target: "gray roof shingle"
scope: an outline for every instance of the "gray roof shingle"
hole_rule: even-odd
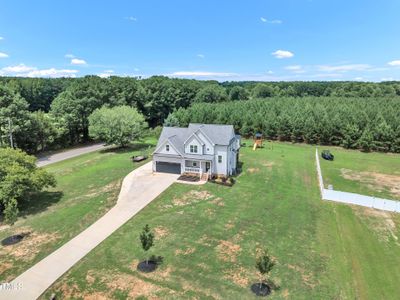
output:
[[[163,127],[161,134],[158,141],[157,148],[168,138],[175,148],[182,154],[184,154],[184,142],[195,132],[200,129],[211,141],[213,143],[217,145],[229,145],[232,138],[235,138],[234,130],[232,125],[203,124],[190,123],[188,128],[174,127]]]

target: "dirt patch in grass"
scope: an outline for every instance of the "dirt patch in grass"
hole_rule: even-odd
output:
[[[193,253],[197,250],[193,247],[189,247],[185,249],[176,249],[175,252],[176,255],[188,255]]]
[[[205,213],[206,213],[208,217],[213,217],[215,214],[215,209],[211,208],[207,208],[206,210],[205,208]]]
[[[13,266],[12,263],[8,262],[1,262],[0,265],[0,275],[2,274]]]
[[[249,284],[248,272],[245,268],[241,267],[237,268],[236,268],[226,271],[228,272],[225,272],[224,278],[231,281],[235,284],[242,287],[247,287]]]
[[[85,197],[94,197],[99,195],[117,190],[119,191],[121,184],[122,180],[116,180],[100,188],[95,188],[90,190],[88,194],[85,195]]]
[[[211,247],[213,242],[214,242],[214,240],[206,235],[204,235],[196,242],[204,246],[206,246]]]
[[[40,251],[42,246],[47,244],[53,242],[59,238],[58,233],[40,233],[33,231],[29,228],[19,228],[18,233],[24,232],[24,238],[19,243],[12,245],[0,248],[0,255],[8,255],[12,256],[16,259],[25,261],[29,261],[33,259]]]
[[[169,234],[169,230],[165,227],[161,226],[159,226],[155,228],[154,227],[155,237],[156,240],[160,240],[161,239]]]
[[[86,283],[87,281],[90,285],[94,283],[96,279],[94,273],[94,271],[90,270],[89,270],[86,275]]]
[[[285,299],[289,298],[289,296],[290,294],[288,289],[286,289],[282,291],[282,295]]]
[[[225,204],[222,198],[220,197],[218,197],[209,202],[211,203],[221,207],[225,206]]]
[[[396,197],[400,197],[400,176],[396,175],[392,175],[373,172],[357,172],[352,170],[346,169],[341,169],[341,176],[346,179],[359,182],[363,184],[366,184],[369,188],[374,189],[378,191],[382,191],[386,190]]]
[[[227,229],[231,229],[235,227],[235,225],[233,221],[231,220],[229,220],[228,223],[226,223],[224,227]]]
[[[211,199],[215,196],[214,195],[207,191],[202,191],[192,190],[190,191],[179,198],[174,198],[172,202],[174,207],[175,206],[184,206],[194,204],[199,202],[206,201]]]
[[[261,170],[258,168],[251,168],[247,169],[248,173],[253,174],[253,173],[257,173]]]
[[[216,248],[216,250],[220,259],[227,262],[236,262],[238,254],[240,253],[241,249],[240,245],[235,244],[229,241],[223,240],[221,240],[219,244]]]
[[[354,205],[353,209],[358,217],[365,221],[366,225],[370,228],[376,233],[378,238],[383,241],[388,242],[391,237],[398,243],[399,238],[396,234],[396,224],[393,218],[394,217],[393,213],[388,212],[371,208],[355,206]]]
[[[308,287],[313,288],[317,285],[317,284],[314,279],[314,277],[312,273],[307,273],[305,269],[297,265],[294,265],[288,264],[288,268],[296,271],[300,274],[303,281]]]
[[[154,284],[138,278],[133,275],[120,273],[116,273],[111,275],[105,276],[100,279],[110,290],[110,291],[123,290],[127,291],[130,298],[134,299],[139,296],[152,297],[156,292],[160,291],[160,287]]]
[[[264,161],[263,163],[262,161],[262,166],[269,168],[273,168],[271,167],[276,163],[268,161]]]

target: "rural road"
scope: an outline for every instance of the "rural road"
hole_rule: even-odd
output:
[[[74,157],[91,152],[101,149],[105,148],[105,144],[103,143],[96,143],[98,144],[94,144],[87,146],[85,146],[68,150],[62,152],[51,154],[41,157],[38,158],[37,163],[36,163],[38,167],[41,167],[57,162]]]
[[[114,207],[92,225],[68,242],[23,273],[11,282],[13,289],[5,290],[0,290],[0,299],[27,300],[36,299],[50,287],[53,283],[104,240],[146,206],[173,183],[180,176],[175,174],[157,173],[152,173],[152,162],[149,162],[144,165],[134,170],[125,177],[123,181],[117,203]]]

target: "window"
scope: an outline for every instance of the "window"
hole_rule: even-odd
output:
[[[197,167],[197,162],[192,162],[192,166],[195,167]]]
[[[222,156],[220,155],[218,155],[218,163],[222,163]]]
[[[190,145],[190,153],[197,153],[198,152],[198,148],[197,145]]]
[[[169,152],[170,148],[170,147],[167,143],[166,147],[166,151]]]

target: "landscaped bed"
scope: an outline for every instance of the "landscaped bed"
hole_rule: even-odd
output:
[[[400,247],[398,243],[400,219],[398,215],[360,207],[355,207],[321,201],[316,179],[315,160],[315,148],[310,146],[275,143],[273,149],[266,148],[253,151],[249,148],[242,148],[240,158],[243,163],[242,173],[236,177],[236,183],[232,188],[210,183],[199,186],[175,184],[85,257],[43,295],[45,300],[54,292],[61,298],[148,299],[156,298],[179,299],[255,299],[251,287],[260,280],[255,267],[255,254],[258,249],[266,246],[276,263],[267,282],[272,292],[266,299],[396,299],[400,293],[399,282]],[[155,231],[155,245],[147,254],[142,251],[138,236],[147,222]],[[136,267],[150,254],[161,255],[165,258],[155,271],[148,273],[139,272]]]
[[[335,161],[320,160],[325,187],[332,185],[334,190],[356,193],[383,198],[396,200],[400,200],[400,154],[374,153],[365,153],[353,150],[347,150],[338,148],[334,148],[330,151],[335,154]]]

